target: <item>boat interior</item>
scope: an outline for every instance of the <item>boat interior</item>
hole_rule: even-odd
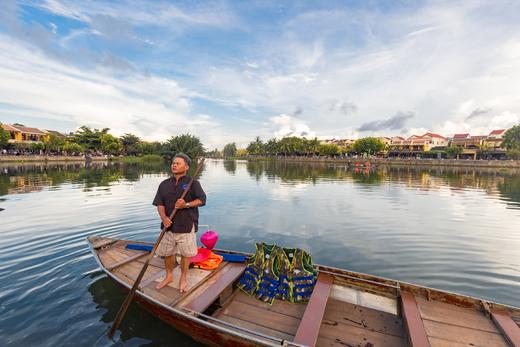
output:
[[[155,289],[156,284],[165,276],[164,261],[154,256],[139,286],[139,293],[172,308],[232,331],[252,336],[268,345],[333,346],[344,347],[411,346],[452,347],[475,346],[520,346],[520,309],[483,301],[477,299],[372,276],[319,265],[318,280],[308,304],[297,304],[276,300],[270,305],[247,295],[235,286],[247,265],[240,263],[222,262],[217,269],[212,271],[190,268],[188,275],[188,291],[182,295],[178,290],[179,264],[174,269],[174,282],[159,290]],[[147,243],[92,236],[87,239],[102,268],[131,288],[150,252],[126,249],[128,243],[151,244]]]

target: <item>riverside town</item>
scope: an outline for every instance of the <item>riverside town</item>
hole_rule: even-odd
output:
[[[369,137],[358,139],[325,139],[298,137],[273,138],[264,142],[258,137],[249,143],[246,148],[237,148],[235,143],[228,144],[221,150],[216,149],[205,153],[213,157],[295,156],[320,157],[320,156],[336,158],[346,157],[371,156],[385,158],[446,159],[520,159],[520,153],[518,149],[520,126],[516,126],[510,129],[495,129],[484,135],[472,135],[468,133],[459,133],[445,136],[431,132],[427,132],[421,135],[377,137]],[[0,135],[1,154],[13,156],[27,155],[76,156],[88,155],[101,157],[127,155],[133,156],[171,153],[168,149],[168,143],[152,142],[143,141],[134,134],[128,134],[118,137],[110,134],[108,129],[99,130],[83,126],[76,131],[65,134],[52,130],[40,129],[15,123],[16,124],[1,124]],[[184,135],[187,139],[194,140],[194,147],[201,146],[200,140],[189,135]],[[194,149],[186,149],[192,153]]]

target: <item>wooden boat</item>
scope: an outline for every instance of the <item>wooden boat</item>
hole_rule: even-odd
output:
[[[357,346],[361,347],[400,346],[422,347],[505,346],[520,347],[520,309],[474,298],[383,278],[325,266],[317,265],[319,272],[318,280],[308,304],[294,304],[278,300],[269,305],[248,296],[236,288],[235,284],[245,269],[245,264],[224,262],[214,271],[190,269],[188,276],[189,287],[187,293],[180,295],[176,281],[160,290],[155,290],[155,285],[165,273],[163,262],[160,258],[153,258],[134,299],[153,314],[198,341],[211,346]],[[87,240],[98,264],[113,281],[126,291],[130,289],[138,275],[149,252],[125,249],[128,243],[143,244],[147,243],[92,236]],[[179,269],[178,265],[173,272],[178,277]],[[245,254],[228,251],[232,254]]]

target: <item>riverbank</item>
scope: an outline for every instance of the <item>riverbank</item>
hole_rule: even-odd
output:
[[[336,158],[314,157],[245,157],[241,158],[234,158],[232,159],[255,161],[264,161],[269,160],[276,161],[303,162],[334,163],[351,165],[362,164],[368,162],[372,165],[379,166],[411,166],[446,167],[472,167],[503,168],[520,169],[520,160],[482,160],[432,159],[400,159],[378,158],[367,159],[359,158]]]
[[[11,155],[0,155],[0,163],[27,163],[68,162],[68,163],[75,162],[82,163],[88,160],[83,156],[51,156],[29,155],[23,155],[19,156]],[[98,156],[94,156],[89,158],[90,161],[119,161],[127,163],[155,162],[164,160],[160,155],[145,155],[140,157],[120,157]]]

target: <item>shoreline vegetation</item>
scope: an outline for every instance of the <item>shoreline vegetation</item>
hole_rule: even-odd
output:
[[[420,166],[443,167],[477,167],[500,168],[505,168],[520,169],[520,160],[485,160],[481,159],[477,160],[461,159],[422,159],[408,158],[404,159],[388,158],[359,158],[337,157],[273,157],[261,156],[253,157],[233,157],[225,158],[225,160],[269,161],[281,161],[299,163],[319,163],[342,164],[350,165],[354,167],[381,166]]]
[[[94,156],[90,157],[80,156],[52,155],[54,156],[38,155],[22,155],[18,156],[14,155],[0,155],[0,163],[35,163],[58,162],[66,162],[107,161],[117,161],[125,163],[137,163],[158,162],[162,162],[165,160],[162,156],[154,154],[148,154],[141,156],[125,156],[121,157],[117,156]]]
[[[327,143],[314,138],[291,136],[270,139],[265,141],[258,136],[244,148],[238,148],[235,142],[226,144],[222,149],[206,150],[199,137],[188,134],[176,135],[163,142],[147,142],[130,133],[117,137],[109,133],[109,129],[93,129],[87,126],[82,126],[73,133],[66,135],[55,132],[46,134],[37,141],[20,140],[14,132],[9,132],[0,127],[0,162],[67,162],[116,161],[126,163],[158,163],[173,157],[177,152],[183,152],[194,158],[203,155],[210,158],[235,159],[252,161],[269,160],[301,162],[339,163],[359,167],[384,165],[389,166],[401,165],[515,168],[520,168],[520,125],[516,125],[504,132],[492,148],[486,146],[482,143],[468,147],[466,143],[460,144],[452,139],[443,147],[430,147],[425,145],[419,148],[406,147],[399,151],[397,156],[392,155],[392,145],[384,142],[382,138],[368,137],[358,139],[352,142]]]
[[[242,160],[254,162],[265,161],[291,162],[298,163],[314,163],[343,164],[355,167],[382,166],[417,166],[440,167],[478,167],[516,169],[520,169],[520,160],[482,160],[454,159],[416,159],[410,158],[406,159],[386,158],[359,158],[337,157],[317,157],[280,156],[276,157],[268,156],[235,156],[224,158],[214,158],[212,159],[231,160]],[[128,164],[141,163],[158,163],[162,162],[166,159],[159,155],[153,154],[148,155],[138,156],[111,157],[107,156],[96,156],[88,158],[77,156],[53,156],[35,155],[13,156],[0,156],[0,163],[33,163],[38,164],[52,162],[52,163],[67,162],[81,162],[92,161],[101,162],[105,161],[120,162]]]

